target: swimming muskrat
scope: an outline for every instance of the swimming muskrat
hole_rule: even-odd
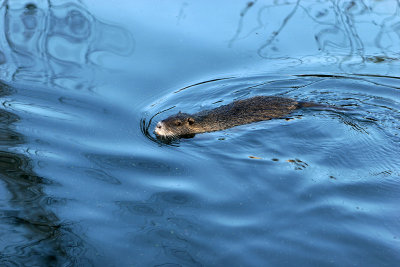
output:
[[[229,104],[218,107],[214,109],[202,111],[194,114],[180,113],[171,116],[157,123],[154,132],[158,137],[168,138],[185,137],[193,137],[196,133],[212,132],[226,129],[240,125],[277,118],[281,118],[296,109],[304,107],[329,107],[311,102],[299,102],[294,99],[274,96],[257,96],[251,98],[235,101]]]

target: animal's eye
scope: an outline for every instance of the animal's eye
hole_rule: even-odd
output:
[[[177,126],[181,126],[182,122],[180,121],[175,121],[175,125]]]
[[[195,121],[193,118],[189,117],[187,120],[189,124],[189,125],[193,125]]]

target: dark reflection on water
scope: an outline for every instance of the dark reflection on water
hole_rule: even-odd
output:
[[[57,116],[68,118],[60,108],[52,109],[49,104],[40,105],[38,101],[55,97],[45,92],[28,93],[28,95],[37,97],[31,105],[26,93],[21,99],[21,90],[16,90],[11,86],[0,83],[1,108],[0,113],[0,181],[4,187],[0,201],[0,266],[92,266],[94,250],[84,239],[81,226],[65,218],[61,219],[52,210],[67,205],[68,200],[62,197],[47,195],[45,188],[61,186],[51,177],[45,178],[36,174],[33,169],[34,163],[29,157],[32,153],[37,156],[37,150],[27,145],[26,137],[19,133],[17,129],[21,120],[19,115],[47,113],[46,117]],[[36,2],[24,1],[4,1],[0,9],[2,18],[1,27],[4,31],[1,41],[0,63],[1,79],[6,81],[33,85],[33,84],[50,85],[54,88],[82,89],[89,90],[99,82],[96,76],[104,67],[110,55],[124,56],[132,52],[133,42],[131,34],[121,28],[100,22],[78,1],[51,2],[47,1]],[[100,170],[81,168],[83,173],[110,184],[121,184],[117,179]],[[59,103],[77,108],[86,107],[89,103],[80,101],[72,96],[59,97]],[[41,144],[48,144],[47,140],[35,140]],[[39,119],[35,125],[40,126]]]
[[[53,184],[51,180],[36,175],[32,168],[31,160],[24,154],[13,152],[13,148],[24,143],[24,137],[15,131],[15,123],[19,120],[18,116],[7,111],[2,108],[0,114],[1,141],[0,146],[0,180],[8,192],[3,192],[0,201],[0,266],[30,266],[34,265],[47,266],[54,266],[84,264],[90,264],[90,260],[85,258],[87,247],[79,235],[72,231],[71,224],[58,218],[56,214],[50,210],[55,200],[47,196],[44,192],[44,186]],[[0,84],[0,97],[6,96],[14,92],[8,85]]]

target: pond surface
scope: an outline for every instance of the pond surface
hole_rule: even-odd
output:
[[[396,1],[173,1],[62,1],[3,1],[1,8],[0,99],[0,266],[351,266],[394,266],[400,262],[400,44],[400,4]],[[193,113],[257,95],[278,95],[347,109],[299,109],[284,118],[244,125],[218,132],[199,134],[192,138],[167,142],[157,139],[153,133],[156,122],[179,111]]]

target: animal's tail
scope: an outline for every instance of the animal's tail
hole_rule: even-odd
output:
[[[340,107],[327,105],[319,104],[311,102],[298,102],[298,104],[299,108],[308,107],[313,107],[317,108],[330,109],[347,111],[350,109]]]

